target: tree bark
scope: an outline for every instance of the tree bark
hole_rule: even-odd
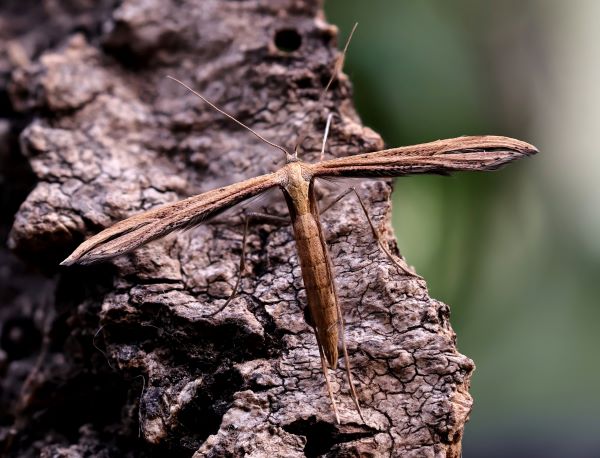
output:
[[[41,334],[39,348],[26,358],[8,357],[3,382],[20,393],[8,405],[12,427],[2,427],[4,449],[14,456],[153,456],[167,453],[171,456],[460,456],[460,442],[472,403],[468,388],[473,362],[457,352],[447,305],[430,298],[423,281],[403,275],[377,248],[360,208],[350,197],[322,216],[342,306],[352,369],[367,424],[355,412],[341,368],[334,384],[342,421],[336,425],[326,393],[315,339],[303,312],[305,296],[290,226],[252,225],[241,291],[226,309],[211,317],[233,291],[242,247],[240,218],[235,212],[149,244],[128,255],[96,267],[58,269],[54,266],[87,236],[139,211],[271,171],[283,164],[283,155],[208,107],[164,76],[173,74],[272,141],[291,149],[301,126],[311,131],[303,150],[303,160],[317,160],[326,114],[335,113],[327,151],[333,157],[382,149],[381,137],[362,125],[352,105],[350,83],[342,74],[319,108],[318,97],[338,58],[336,28],[326,23],[319,2],[286,0],[223,1],[125,0],[115,7],[109,1],[68,14],[63,35],[40,54],[23,52],[33,59],[11,60],[9,89],[13,107],[28,118],[19,143],[38,181],[15,217],[8,243],[26,262],[56,276],[49,283],[44,317],[32,321]],[[390,182],[369,180],[357,186],[374,220],[392,248],[396,250],[390,223]],[[283,211],[283,201],[268,200],[272,214]],[[82,11],[96,20],[81,21]],[[26,377],[17,379],[17,365]]]

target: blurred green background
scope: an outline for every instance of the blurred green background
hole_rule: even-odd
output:
[[[557,0],[418,0],[325,0],[327,19],[340,27],[342,43],[356,20],[359,24],[344,67],[354,84],[356,105],[365,123],[381,133],[388,145],[398,146],[467,134],[509,135],[533,143],[542,151],[538,156],[512,165],[496,173],[435,177],[422,176],[396,180],[394,203],[394,222],[401,251],[427,280],[432,296],[450,304],[460,351],[476,362],[471,392],[476,402],[464,438],[464,456],[563,457],[600,457],[600,278],[600,158],[596,138],[600,123],[600,2],[592,0],[561,1]]]

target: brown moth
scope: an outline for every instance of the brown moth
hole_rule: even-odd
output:
[[[360,417],[364,421],[352,381],[344,337],[342,312],[336,292],[332,267],[319,218],[320,213],[315,192],[315,179],[343,177],[354,178],[380,178],[429,173],[446,173],[458,171],[485,171],[494,170],[510,162],[537,153],[537,148],[527,143],[502,136],[468,136],[378,151],[352,156],[320,161],[313,164],[300,160],[297,153],[304,136],[300,134],[293,152],[267,140],[181,82],[172,78],[198,96],[212,107],[242,126],[270,145],[284,152],[287,163],[277,171],[213,190],[130,217],[106,229],[83,242],[61,265],[89,264],[124,254],[144,244],[178,230],[188,229],[237,204],[273,188],[279,188],[283,193],[287,204],[296,242],[312,325],[316,338],[329,396],[336,419],[339,424],[339,416],[328,377],[328,368],[336,369],[338,360],[338,343],[340,339],[352,398]],[[416,276],[396,258],[394,258],[380,241],[375,226],[369,221],[377,241],[386,254],[405,273]],[[342,60],[349,42],[349,38],[341,57],[337,62],[332,76],[322,94],[321,98],[342,66]],[[226,304],[234,297],[238,284]],[[367,212],[357,193],[362,209]],[[248,224],[246,219],[244,242]]]

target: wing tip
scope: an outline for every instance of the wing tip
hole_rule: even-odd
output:
[[[499,136],[497,137],[490,137],[493,139],[497,139],[501,146],[506,148],[514,152],[523,156],[530,156],[539,153],[539,150],[533,145],[524,141],[509,137],[503,137]]]
[[[474,144],[484,152],[498,151],[499,152],[503,151],[506,155],[506,162],[508,162],[526,157],[532,156],[539,153],[538,148],[531,144],[511,137],[488,135],[479,137],[475,136],[469,136],[463,137],[465,140],[465,146],[472,147]]]
[[[531,156],[539,153],[540,152],[538,148],[533,145],[530,144],[525,142],[521,142],[523,143],[525,148],[524,149],[523,154],[526,156]]]
[[[66,258],[61,262],[58,264],[61,266],[67,267],[79,264],[86,264],[86,262],[84,262],[85,255],[81,256],[76,253],[78,252],[74,252]]]

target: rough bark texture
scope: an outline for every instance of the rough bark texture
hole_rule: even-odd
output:
[[[304,159],[316,157],[327,111],[336,113],[327,152],[338,157],[382,148],[381,138],[361,125],[351,103],[350,82],[343,76],[328,95],[325,110],[315,103],[336,59],[336,29],[324,21],[318,1],[271,0],[227,1],[123,0],[121,3],[78,1],[46,3],[47,14],[20,13],[17,6],[1,6],[0,20],[12,25],[0,45],[0,83],[9,90],[11,107],[1,114],[2,152],[28,180],[22,188],[7,185],[14,179],[3,165],[2,195],[10,192],[6,212],[34,184],[13,138],[23,125],[19,146],[35,174],[36,184],[16,215],[8,243],[24,262],[2,251],[2,346],[1,438],[5,453],[14,456],[233,456],[460,456],[460,438],[472,404],[467,388],[474,363],[457,352],[447,306],[429,297],[424,283],[401,275],[377,248],[358,206],[348,198],[323,217],[346,323],[345,329],[354,375],[367,421],[364,425],[355,413],[341,369],[334,384],[343,424],[335,424],[324,386],[315,339],[302,311],[305,297],[290,227],[253,226],[241,294],[220,314],[209,317],[233,291],[241,249],[241,230],[235,214],[166,238],[101,266],[59,270],[54,266],[87,236],[136,212],[275,169],[284,162],[281,154],[211,110],[166,77],[167,73],[181,78],[271,140],[290,147],[301,124],[311,126]],[[358,187],[389,244],[394,244],[390,224],[390,183],[370,181]],[[32,266],[44,271],[45,275],[32,273]],[[4,229],[10,219],[3,214]]]

